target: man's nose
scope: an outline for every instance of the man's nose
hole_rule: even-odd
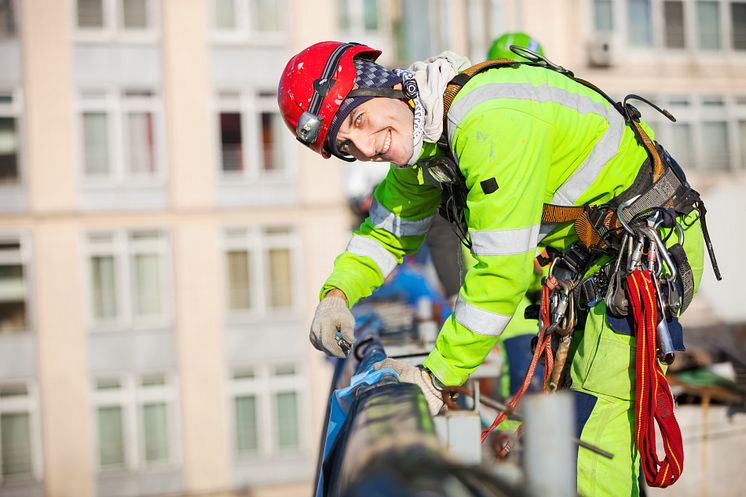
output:
[[[366,158],[371,158],[376,155],[375,144],[372,136],[366,133],[360,133],[351,139],[355,148],[359,151],[362,156]]]

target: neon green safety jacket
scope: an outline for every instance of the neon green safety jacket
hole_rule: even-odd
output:
[[[544,226],[541,222],[543,204],[574,205],[603,204],[630,187],[647,155],[618,111],[599,94],[550,69],[526,66],[488,70],[473,77],[458,94],[448,112],[448,136],[450,147],[469,188],[466,216],[476,264],[468,270],[453,313],[443,326],[435,347],[423,364],[445,385],[460,385],[478,367],[507,325],[534,278],[532,262],[538,249],[549,246],[562,250],[577,239],[570,223]],[[420,166],[405,168],[392,167],[375,191],[369,218],[354,233],[345,252],[336,258],[333,271],[321,291],[321,298],[334,287],[344,291],[351,306],[377,288],[405,255],[414,253],[423,241],[440,202],[441,191],[424,180]],[[425,143],[418,162],[441,153],[435,144]],[[688,256],[693,269],[701,272],[702,250]],[[494,178],[499,189],[486,194],[480,182]]]

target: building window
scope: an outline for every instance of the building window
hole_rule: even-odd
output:
[[[233,444],[236,455],[240,458],[256,458],[289,453],[295,453],[306,448],[307,443],[303,436],[304,428],[301,424],[304,402],[303,394],[304,390],[303,377],[295,364],[288,363],[255,365],[234,371],[230,385],[233,414]]]
[[[217,41],[230,42],[260,42],[281,43],[285,42],[289,27],[288,21],[290,17],[287,13],[290,6],[287,0],[211,0],[212,8],[212,24]]]
[[[716,96],[701,96],[697,97],[681,95],[657,99],[658,103],[669,110],[677,119],[676,124],[650,113],[644,116],[656,130],[656,139],[665,145],[686,171],[698,171],[703,174],[719,173],[746,170],[746,97]]]
[[[593,0],[593,29],[597,32],[608,32],[619,31],[619,38],[625,38],[627,46],[641,48],[663,48],[677,50],[688,48],[711,52],[729,50],[741,51],[746,50],[746,0]],[[614,22],[620,18],[622,22]]]
[[[176,457],[175,442],[177,438],[175,432],[175,388],[167,375],[158,373],[138,376],[128,375],[97,378],[93,392],[95,415],[97,426],[97,460],[101,471],[126,469],[135,470],[172,463]]]
[[[225,91],[218,95],[218,135],[220,142],[220,158],[221,170],[225,179],[236,180],[264,180],[281,179],[285,180],[289,178],[289,161],[286,153],[290,146],[286,129],[276,105],[276,92],[259,92],[252,94]]]
[[[664,28],[664,43],[667,48],[685,48],[685,33],[684,6],[682,1],[665,1],[663,4]]]
[[[720,9],[720,5],[718,1],[697,1],[696,4],[698,36],[697,37],[697,46],[701,49],[720,49],[721,45]]]
[[[731,2],[731,16],[732,22],[731,26],[732,38],[732,47],[736,50],[746,50],[746,3],[741,3]]]
[[[89,184],[121,184],[140,185],[164,181],[164,175],[162,110],[160,99],[151,90],[127,89],[117,93],[104,91],[86,91],[82,93],[80,107],[83,173]]]
[[[727,170],[729,166],[729,158],[728,123],[724,121],[705,121],[701,123],[701,137],[703,160],[700,165],[703,169],[712,170]]]
[[[88,236],[89,253],[89,266],[90,312],[93,325],[96,329],[131,327],[165,326],[169,324],[171,305],[168,297],[171,284],[169,265],[170,255],[167,237],[162,232],[143,230],[142,231],[97,233]]]
[[[378,31],[381,23],[379,18],[381,10],[378,0],[337,0],[337,11],[339,28],[344,32],[357,33],[369,33]]]
[[[151,23],[148,13],[148,0],[122,0],[121,6],[122,12],[122,18],[121,27],[126,30],[143,30],[148,29]]]
[[[16,9],[15,0],[0,0],[0,39],[7,38],[13,38],[17,36],[16,17]]]
[[[652,25],[650,0],[628,0],[627,9],[628,43],[633,46],[647,47],[652,45]]]
[[[79,29],[102,29],[104,26],[104,0],[77,0],[77,24]]]
[[[261,164],[262,172],[271,174],[283,171],[286,163],[286,159],[283,155],[283,138],[286,132],[284,124],[280,115],[275,109],[262,108],[260,112],[261,140]]]
[[[30,257],[27,245],[21,238],[0,235],[0,332],[9,332],[28,331],[30,327],[28,303],[29,294],[27,269]]]
[[[0,89],[0,188],[4,185],[17,185],[20,181],[20,152],[21,146],[19,117],[21,116],[20,99],[16,92]]]
[[[225,236],[226,251],[225,253],[228,309],[233,315],[274,313],[298,309],[297,289],[300,285],[297,273],[299,266],[297,260],[299,249],[299,239],[292,229],[284,227],[272,227],[270,228],[236,228],[227,230]]]
[[[157,31],[160,4],[158,0],[76,0],[75,20],[78,38],[84,40],[97,40],[109,38],[123,38],[129,41],[152,41]]]
[[[242,125],[241,121],[242,117],[240,112],[220,112],[220,118],[221,162],[223,172],[244,171],[244,155]]]
[[[24,383],[0,384],[0,482],[34,478],[38,479],[39,457],[37,424],[32,393],[28,384]]]
[[[614,29],[613,16],[613,5],[612,0],[594,0],[593,5],[593,15],[594,29],[599,32],[610,32]]]

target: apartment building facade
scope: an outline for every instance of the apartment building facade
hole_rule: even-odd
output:
[[[383,63],[401,64],[448,49],[481,59],[494,35],[506,30],[529,31],[541,40],[549,57],[620,97],[633,90],[669,107],[681,120],[675,127],[645,110],[655,127],[707,193],[726,185],[743,187],[746,168],[746,0],[697,0],[321,0],[0,0],[0,496],[309,495],[330,373],[329,364],[307,344],[307,331],[320,285],[349,235],[345,167],[302,150],[285,130],[276,108],[276,80],[290,54],[321,39],[354,39],[384,49]],[[726,319],[703,311],[704,321]]]

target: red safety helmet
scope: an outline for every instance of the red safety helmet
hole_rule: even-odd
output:
[[[327,159],[333,152],[329,150],[325,143],[333,117],[355,85],[356,73],[353,58],[360,57],[375,61],[382,52],[362,44],[327,41],[312,45],[291,58],[281,76],[278,89],[278,102],[281,114],[287,126],[299,141]]]

